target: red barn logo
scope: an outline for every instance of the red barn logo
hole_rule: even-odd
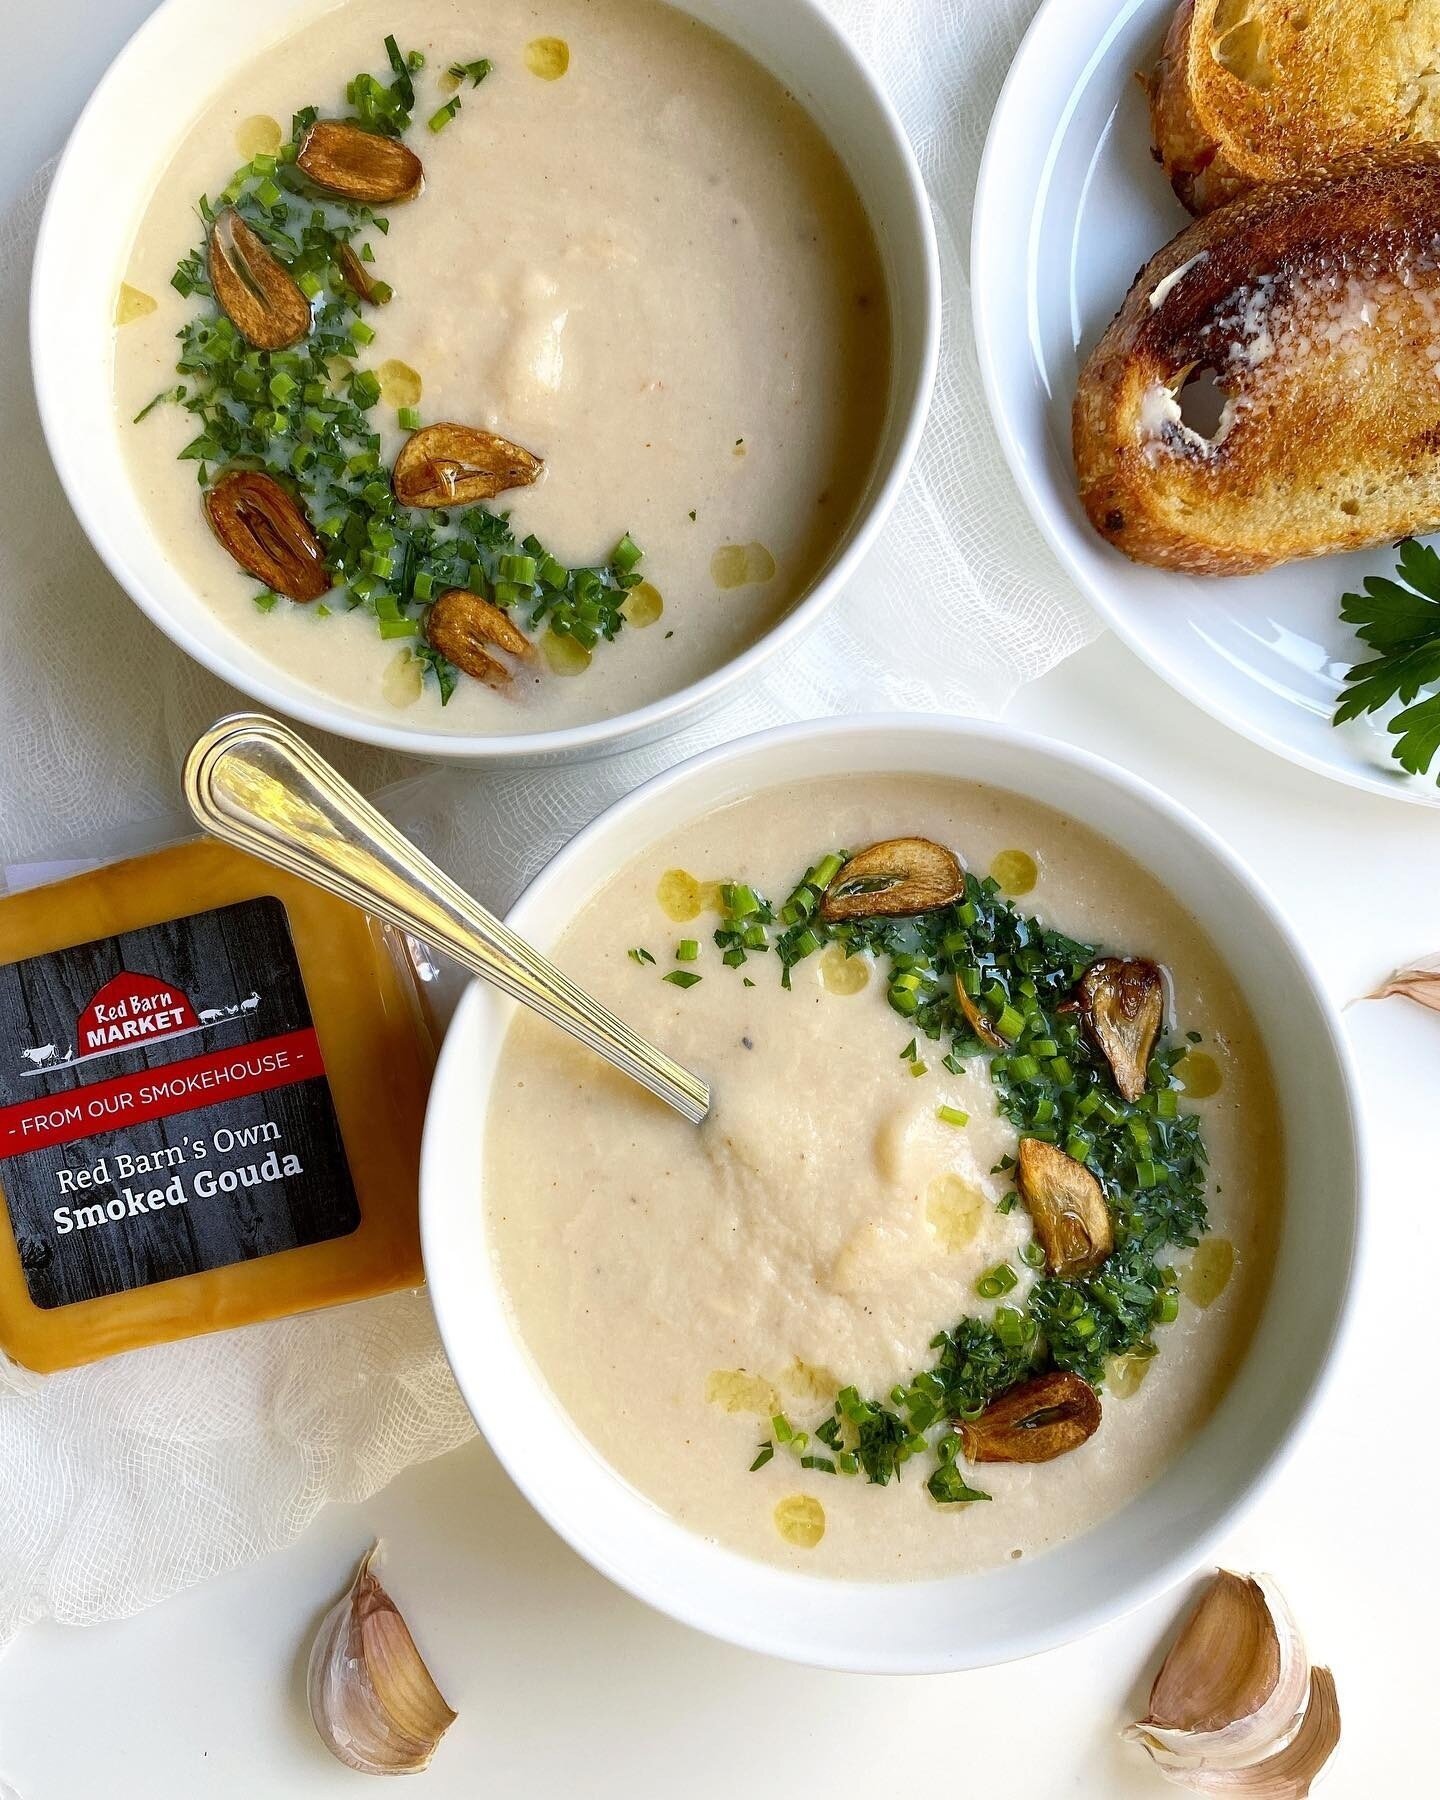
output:
[[[122,971],[98,990],[77,1021],[75,1059],[164,1038],[198,1029],[200,1022],[186,995],[178,987],[150,976]]]

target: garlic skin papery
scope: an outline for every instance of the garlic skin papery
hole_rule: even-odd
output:
[[[1393,997],[1403,997],[1429,1009],[1440,1011],[1440,958],[1431,957],[1395,971],[1373,991],[1361,998],[1373,1000],[1381,1000]]]
[[[326,1614],[312,1648],[308,1670],[308,1695],[312,1719],[324,1743],[340,1761],[361,1772],[382,1775],[415,1773],[428,1767],[440,1740],[457,1715],[443,1699],[417,1649],[405,1621],[371,1569],[380,1549],[377,1543],[362,1560],[351,1587]]]
[[[1143,1745],[1163,1775],[1195,1792],[1247,1796],[1254,1800],[1303,1800],[1340,1741],[1340,1717],[1333,1679],[1327,1669],[1312,1669],[1292,1614],[1270,1578],[1219,1571],[1183,1626],[1152,1687],[1148,1717],[1128,1728],[1124,1736]]]

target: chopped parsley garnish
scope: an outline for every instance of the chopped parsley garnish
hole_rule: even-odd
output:
[[[1398,581],[1378,576],[1364,577],[1361,594],[1347,593],[1341,598],[1341,620],[1355,627],[1358,638],[1378,654],[1371,660],[1354,665],[1344,676],[1347,690],[1333,716],[1335,726],[1377,711],[1397,699],[1403,708],[1386,723],[1394,739],[1391,755],[1408,774],[1427,774],[1440,747],[1440,692],[1421,696],[1423,689],[1440,685],[1440,556],[1433,547],[1408,539],[1399,546]]]
[[[162,403],[179,405],[194,416],[197,432],[179,456],[194,463],[202,490],[227,467],[263,469],[296,492],[321,539],[335,584],[331,610],[367,610],[382,638],[407,639],[448,702],[459,679],[455,668],[423,638],[429,605],[449,588],[465,588],[516,612],[523,624],[572,638],[587,651],[621,631],[626,593],[639,582],[640,549],[626,533],[606,560],[570,569],[531,535],[518,542],[505,516],[482,506],[422,512],[397,503],[372,417],[383,396],[379,376],[360,362],[377,336],[343,267],[346,254],[368,267],[389,228],[385,216],[315,187],[295,163],[301,144],[320,114],[309,106],[294,115],[289,140],[274,154],[256,155],[215,197],[201,196],[197,210],[207,230],[221,211],[232,206],[290,272],[311,303],[312,327],[302,342],[282,352],[253,350],[214,301],[203,241],[180,261],[171,283],[182,296],[204,303],[179,331],[181,384],[162,391],[137,415],[137,422]],[[403,53],[392,35],[384,40],[390,81],[362,71],[346,85],[350,122],[376,134],[399,138],[411,127],[420,52]],[[475,86],[490,69],[481,59],[460,66]],[[370,295],[380,304],[390,297],[390,285],[372,277]],[[403,429],[418,428],[419,413],[402,408],[396,418]]]
[[[967,874],[962,899],[914,918],[826,923],[819,915],[820,899],[846,858],[839,850],[817,861],[778,912],[749,886],[724,886],[725,917],[713,936],[728,965],[773,948],[786,986],[795,965],[829,943],[869,954],[884,973],[889,1004],[914,1034],[898,1054],[919,1071],[921,1039],[944,1046],[944,1064],[957,1073],[970,1058],[987,1057],[998,1110],[1023,1137],[1047,1140],[1084,1164],[1100,1183],[1112,1216],[1116,1245],[1098,1269],[1064,1279],[1043,1273],[1044,1252],[1033,1242],[1018,1253],[1038,1277],[1018,1306],[1006,1300],[1021,1279],[1008,1261],[986,1272],[977,1284],[980,1297],[998,1302],[988,1318],[967,1315],[932,1341],[933,1362],[881,1400],[842,1388],[827,1419],[811,1433],[795,1433],[783,1417],[773,1422],[776,1445],[813,1437],[837,1453],[837,1472],[844,1474],[847,1455],[871,1483],[887,1484],[911,1457],[923,1454],[935,1460],[927,1485],[939,1503],[970,1503],[988,1497],[967,1485],[954,1465],[960,1444],[952,1423],[974,1417],[1007,1388],[1050,1368],[1073,1371],[1098,1390],[1112,1356],[1155,1354],[1154,1328],[1178,1316],[1177,1275],[1163,1258],[1170,1246],[1193,1246],[1206,1229],[1206,1155],[1197,1117],[1180,1113],[1173,1069],[1185,1046],[1162,1038],[1150,1060],[1146,1091],[1134,1103],[1121,1098],[1103,1054],[1089,1041],[1073,1001],[1074,988],[1098,952],[1020,913],[993,881]],[[1006,1045],[999,1051],[979,1039],[955,998],[959,988]],[[968,1122],[961,1109],[940,1106],[936,1117],[956,1125]],[[1003,1212],[1016,1204],[1013,1189],[998,1204]],[[1014,1168],[1006,1156],[994,1173]]]

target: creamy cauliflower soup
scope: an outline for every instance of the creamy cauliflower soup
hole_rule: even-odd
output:
[[[135,490],[175,566],[237,636],[324,693],[433,730],[531,732],[599,719],[661,699],[721,666],[765,633],[812,585],[845,538],[868,483],[889,402],[889,306],[874,234],[845,168],[802,106],[744,51],[660,0],[350,0],[261,55],[224,88],[183,140],[139,225],[116,307],[115,387]]]
[[[518,1334],[575,1426],[628,1482],[694,1531],[762,1560],[825,1575],[898,1580],[984,1569],[1069,1539],[1131,1500],[1209,1415],[1245,1348],[1266,1290],[1282,1186],[1282,1150],[1267,1063],[1245,1003],[1204,934],[1152,874],[1100,837],[1037,804],[956,780],[868,776],[805,783],[741,800],[655,844],[585,902],[555,951],[559,963],[619,1013],[713,1083],[714,1109],[698,1131],[532,1015],[509,1027],[489,1109],[484,1204],[497,1272]]]

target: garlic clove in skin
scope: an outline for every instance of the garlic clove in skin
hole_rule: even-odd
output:
[[[322,1740],[339,1760],[360,1772],[388,1775],[418,1772],[428,1766],[442,1736],[457,1716],[443,1699],[417,1649],[405,1621],[371,1569],[380,1548],[377,1543],[362,1560],[351,1587],[326,1614],[312,1648],[308,1672],[308,1696],[313,1721]]]
[[[1152,1688],[1148,1717],[1127,1729],[1126,1737],[1145,1746],[1162,1775],[1196,1792],[1255,1796],[1255,1800],[1301,1800],[1339,1741],[1339,1715],[1333,1680],[1326,1670],[1313,1671],[1288,1605],[1267,1576],[1242,1576],[1220,1570],[1185,1623]]]
[[[1241,1767],[1160,1770],[1171,1781],[1203,1794],[1236,1796],[1240,1800],[1305,1800],[1338,1745],[1342,1729],[1334,1678],[1329,1670],[1319,1666],[1312,1671],[1308,1703],[1294,1737],[1255,1763]]]

